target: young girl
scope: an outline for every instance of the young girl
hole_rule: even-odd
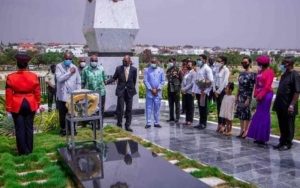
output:
[[[232,125],[232,121],[234,117],[235,100],[235,96],[231,93],[234,89],[234,83],[230,82],[229,82],[225,89],[225,95],[222,101],[220,111],[219,117],[221,117],[225,119],[225,124],[220,126],[219,132],[224,134],[228,136],[231,135]]]

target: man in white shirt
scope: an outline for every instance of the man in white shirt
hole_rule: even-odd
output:
[[[200,55],[198,60],[197,61],[197,65],[196,74],[194,82],[192,91],[196,96],[198,106],[199,110],[199,124],[194,128],[204,129],[206,128],[207,122],[208,109],[207,100],[210,92],[212,88],[213,82],[214,82],[213,75],[211,68],[207,65],[207,56],[203,54],[204,55]],[[205,84],[199,84],[199,82],[203,83],[207,83]],[[203,85],[203,87],[199,87],[199,85]]]
[[[69,98],[72,92],[75,90],[81,89],[81,79],[80,74],[77,67],[73,64],[73,56],[71,52],[66,52],[64,55],[64,61],[58,64],[57,64],[55,73],[57,84],[57,88],[56,92],[58,109],[59,113],[60,129],[61,127],[60,134],[63,136],[67,135],[66,134],[66,128],[65,121],[66,115],[68,111],[66,107],[66,102]]]
[[[218,116],[218,125],[225,124],[225,119],[220,117],[219,118],[220,109],[223,98],[225,94],[225,89],[227,85],[229,80],[230,72],[226,65],[227,63],[227,59],[225,56],[221,56],[217,58],[217,61],[215,65],[216,70],[215,81],[213,87],[214,94],[216,99]]]

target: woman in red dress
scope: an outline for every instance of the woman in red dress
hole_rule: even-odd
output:
[[[40,85],[39,80],[37,75],[27,70],[28,64],[31,58],[25,53],[18,53],[16,56],[18,70],[16,72],[12,73],[7,76],[6,85],[6,111],[12,115],[14,122],[15,127],[17,148],[20,155],[32,153],[33,145],[33,123],[35,112],[39,109],[40,103]]]

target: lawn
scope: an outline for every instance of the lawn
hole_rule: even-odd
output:
[[[62,165],[57,152],[57,148],[65,146],[65,138],[59,136],[57,129],[43,133],[34,134],[34,149],[33,153],[27,156],[18,156],[15,147],[15,137],[0,136],[0,187],[7,187],[12,188],[27,187],[31,188],[40,187],[50,188],[54,187],[58,188],[69,187],[74,187],[73,183],[69,177],[71,176],[65,168],[65,165]],[[107,126],[104,130],[104,142],[114,141],[119,138],[127,138],[132,139],[141,144],[152,152],[163,156],[167,160],[178,160],[177,166],[181,169],[191,167],[199,169],[191,174],[196,178],[209,177],[213,176],[218,177],[226,181],[229,187],[242,187],[246,188],[251,187],[255,187],[254,185],[245,183],[237,180],[223,173],[217,168],[204,165],[196,161],[188,159],[180,153],[168,150],[142,139],[114,126]],[[79,128],[77,138],[79,140],[84,140],[92,137],[92,131],[88,128]]]

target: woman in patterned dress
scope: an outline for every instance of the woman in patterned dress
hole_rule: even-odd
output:
[[[238,80],[239,87],[236,99],[237,108],[236,111],[236,117],[240,119],[240,127],[241,125],[240,134],[236,137],[241,138],[246,138],[248,130],[249,124],[251,118],[251,114],[250,107],[252,96],[253,90],[255,83],[256,75],[255,73],[250,71],[250,68],[252,61],[250,57],[244,57],[241,63],[244,69],[244,71],[240,73]]]

